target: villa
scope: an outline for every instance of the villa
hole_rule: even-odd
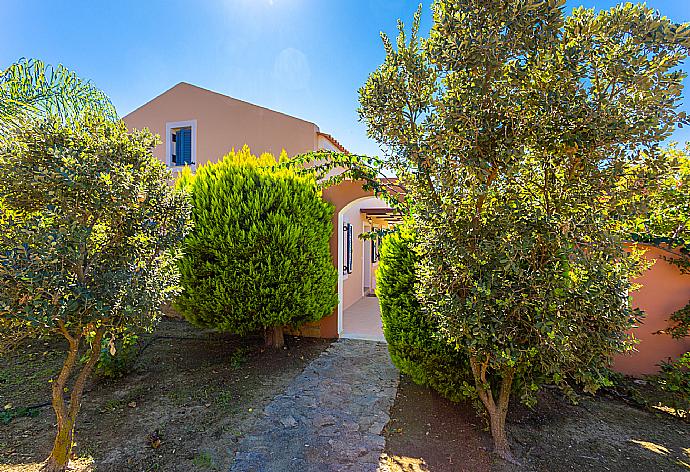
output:
[[[186,165],[194,169],[199,165],[218,159],[234,148],[238,149],[247,144],[256,155],[267,151],[277,157],[283,149],[290,156],[317,150],[348,152],[334,137],[321,131],[316,124],[186,83],[180,83],[127,115],[124,120],[130,129],[148,129],[162,137],[162,143],[153,151],[156,157],[170,166],[174,175]],[[333,221],[334,231],[330,243],[333,262],[339,271],[338,290],[340,302],[334,313],[319,322],[301,327],[300,335],[331,338],[339,337],[374,340],[384,340],[378,303],[373,295],[378,258],[377,241],[358,239],[359,234],[394,225],[399,218],[384,201],[363,190],[360,182],[346,180],[340,184],[324,190],[323,197],[335,206]],[[616,357],[615,369],[628,374],[641,375],[657,371],[659,362],[677,357],[690,349],[690,339],[674,340],[668,334],[658,333],[666,327],[668,316],[684,305],[690,297],[690,276],[680,274],[678,269],[665,261],[663,250],[650,247],[646,257],[657,260],[656,264],[640,278],[643,288],[633,294],[633,304],[646,312],[647,317],[634,333],[640,341],[636,354]]]
[[[320,131],[316,124],[183,82],[176,85],[122,118],[130,129],[148,129],[162,138],[162,142],[154,151],[154,155],[169,166],[175,176],[186,164],[192,168],[217,160],[233,149],[238,149],[247,144],[255,155],[267,152],[277,157],[284,149],[290,157],[310,151],[327,150],[348,153],[346,149],[331,135]],[[378,303],[373,294],[375,287],[375,273],[378,263],[377,241],[359,239],[359,235],[376,229],[385,228],[397,221],[398,217],[384,201],[363,190],[360,182],[346,181],[338,185],[323,190],[323,197],[335,205],[333,220],[334,231],[330,243],[333,262],[339,270],[338,290],[340,302],[333,314],[316,323],[301,327],[301,335],[330,338],[341,337],[360,339],[384,340]]]

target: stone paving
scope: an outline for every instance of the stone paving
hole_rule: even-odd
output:
[[[313,361],[289,386],[284,393],[276,397],[265,409],[253,432],[240,440],[231,472],[330,472],[351,471],[362,472],[387,470],[385,465],[379,466],[379,460],[385,445],[382,430],[389,420],[389,411],[397,391],[398,373],[390,361],[386,344],[377,342],[341,339],[333,344],[318,358]]]

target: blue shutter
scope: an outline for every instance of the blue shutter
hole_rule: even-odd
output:
[[[179,130],[176,132],[175,147],[176,149],[175,154],[176,156],[174,164],[178,166],[183,164],[182,163],[182,143],[181,134],[183,130]]]
[[[192,163],[191,150],[191,128],[182,128],[177,131],[176,142],[177,165],[188,165]]]
[[[191,141],[191,128],[186,128],[184,136],[183,148],[184,158],[184,163],[188,165],[192,164]]]
[[[353,270],[353,226],[348,223],[347,228],[347,274],[351,274]]]

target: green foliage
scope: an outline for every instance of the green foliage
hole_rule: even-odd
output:
[[[121,378],[128,374],[132,371],[133,367],[139,353],[138,336],[132,332],[126,330],[118,338],[103,339],[101,342],[101,349],[99,359],[95,366],[94,372],[99,377],[109,379],[116,379]]]
[[[674,398],[669,402],[676,412],[690,420],[690,352],[687,352],[674,361],[664,362],[660,365],[661,369],[660,373],[651,378],[661,389],[672,394]]]
[[[675,338],[681,338],[690,336],[690,301],[687,305],[673,313],[669,319],[670,325],[665,331],[670,334]]]
[[[626,226],[633,235],[634,240],[647,243],[663,250],[665,254],[665,260],[674,265],[684,274],[690,274],[690,145],[686,145],[685,151],[673,147],[663,150],[662,155],[665,161],[667,171],[658,178],[653,186],[646,189],[644,197],[645,211],[626,223]],[[671,315],[669,327],[665,331],[674,337],[681,338],[690,335],[690,299],[687,305]]]
[[[129,326],[150,326],[162,302],[174,293],[177,280],[174,246],[184,237],[190,207],[185,196],[167,185],[168,169],[150,154],[157,140],[147,132],[129,134],[123,123],[114,123],[92,115],[82,123],[69,127],[56,120],[26,122],[10,143],[0,148],[0,197],[4,203],[0,231],[0,316],[4,319],[19,319],[44,332],[64,332],[79,335],[101,328],[108,332],[116,333]]]
[[[4,425],[8,425],[13,419],[17,418],[26,417],[33,418],[37,416],[41,411],[37,408],[29,408],[23,407],[17,408],[7,407],[0,411],[0,422]]]
[[[298,175],[292,169],[275,167],[273,155],[265,154],[257,158],[245,147],[241,151],[228,154],[221,161],[200,166],[195,175],[186,172],[177,183],[190,192],[193,208],[194,231],[185,239],[184,255],[179,264],[183,291],[176,301],[177,308],[195,325],[242,334],[269,328],[289,325],[295,327],[328,315],[337,304],[337,273],[331,261],[329,242],[332,229],[333,207],[322,200],[312,177]]]
[[[1,355],[14,349],[23,339],[35,335],[35,330],[33,330],[30,323],[23,322],[19,320],[0,318],[0,355]]]
[[[52,116],[67,121],[76,119],[87,113],[97,114],[111,120],[117,120],[116,110],[107,96],[90,82],[80,78],[61,64],[56,67],[49,65],[38,59],[22,59],[0,71],[0,139],[5,139],[7,135],[6,131],[19,125],[28,117],[41,118]]]
[[[322,150],[306,153],[287,159],[281,160],[279,168],[290,169],[299,175],[312,177],[316,182],[319,189],[337,185],[348,179],[361,182],[363,190],[372,191],[376,197],[384,199],[393,207],[405,214],[409,214],[410,201],[407,197],[405,188],[398,179],[389,177],[386,161],[375,157]]]
[[[684,151],[673,146],[661,151],[666,171],[656,183],[649,189],[644,197],[647,211],[642,213],[634,220],[629,223],[629,230],[637,235],[640,240],[657,244],[663,244],[684,246],[690,243],[690,197],[690,144],[686,144]]]
[[[458,351],[439,337],[439,328],[436,321],[422,311],[415,292],[417,281],[415,269],[418,259],[413,249],[414,238],[409,230],[404,228],[383,238],[380,250],[379,266],[376,274],[377,280],[376,293],[380,302],[384,333],[393,363],[416,383],[430,386],[449,399],[456,401],[473,397],[474,389],[472,376],[467,355]]]
[[[634,198],[664,164],[656,146],[687,118],[679,109],[684,73],[678,68],[690,48],[690,25],[677,25],[644,5],[624,4],[602,12],[580,8],[564,16],[562,0],[437,0],[433,6],[434,21],[427,39],[419,38],[420,9],[409,35],[401,22],[396,44],[383,35],[386,58],[360,91],[360,115],[370,135],[389,152],[384,163],[404,187],[415,234],[424,235],[417,244],[419,293],[422,309],[435,319],[445,340],[469,358],[477,394],[489,413],[496,451],[509,458],[504,421],[514,381],[519,380],[529,392],[550,381],[566,388],[569,377],[584,383],[589,391],[608,383],[606,369],[613,354],[632,348],[628,331],[640,315],[629,303],[630,280],[646,267],[638,251],[623,248],[628,234],[621,224],[642,211],[642,199]]]
[[[671,392],[680,392],[685,394],[690,400],[690,351],[674,361],[665,362],[661,364],[661,373],[657,376],[664,390]]]
[[[185,195],[169,186],[170,172],[151,154],[157,139],[147,132],[129,134],[125,124],[87,113],[80,121],[66,122],[58,117],[27,120],[11,134],[11,140],[0,141],[0,320],[30,325],[38,334],[57,333],[65,338],[68,349],[62,370],[52,382],[52,405],[56,415],[58,431],[45,470],[66,470],[71,454],[75,427],[85,384],[98,360],[104,335],[115,336],[133,327],[147,328],[153,324],[163,302],[176,292],[178,274],[176,269],[177,245],[185,236],[189,215],[189,204]],[[92,339],[88,359],[75,376],[71,375],[76,366],[79,351],[88,337]]]
[[[241,367],[246,364],[248,360],[252,350],[248,347],[240,347],[235,349],[230,356],[229,363],[232,368],[237,369]]]
[[[201,469],[210,470],[216,470],[212,455],[207,451],[203,451],[196,454],[193,459],[192,462],[195,466]]]

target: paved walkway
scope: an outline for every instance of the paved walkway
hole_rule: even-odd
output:
[[[377,297],[365,296],[346,309],[343,313],[342,319],[343,323],[343,330],[342,337],[353,339],[361,339],[377,341],[385,341],[382,324],[379,302]]]
[[[398,373],[391,363],[385,343],[342,339],[332,344],[319,358],[312,361],[281,395],[277,396],[265,409],[253,432],[241,439],[231,471],[242,472],[319,472],[354,471],[359,472],[376,471],[386,442],[381,432],[389,419],[389,411],[397,391]]]

